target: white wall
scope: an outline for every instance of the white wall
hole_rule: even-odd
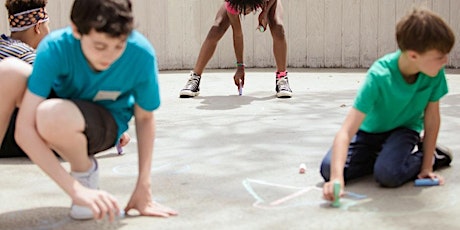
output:
[[[292,67],[368,67],[377,58],[396,49],[395,36],[395,25],[398,19],[403,15],[414,5],[424,5],[440,14],[451,26],[460,41],[460,0],[282,0],[285,12],[284,20],[288,43],[288,65]],[[150,39],[156,49],[161,69],[191,69],[195,63],[201,44],[205,38],[217,11],[223,0],[133,0],[137,28]],[[251,14],[245,17],[243,21],[245,40],[245,63],[250,67],[274,67],[274,59],[272,55],[272,40],[269,32],[261,33],[256,31],[257,17]],[[221,41],[213,58],[207,68],[225,68],[234,67],[235,59],[233,51],[230,29]],[[48,9],[51,19],[51,28],[58,28],[68,25],[70,10],[73,0],[49,0]],[[456,68],[460,68],[460,46],[456,44],[451,54],[449,65]],[[5,15],[0,27],[0,33],[8,33],[5,7],[0,7],[0,15]]]

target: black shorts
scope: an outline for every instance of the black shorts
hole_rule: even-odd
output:
[[[118,127],[112,115],[108,110],[101,106],[92,102],[80,100],[72,100],[82,113],[86,123],[84,133],[87,138],[88,146],[88,154],[93,155],[97,153],[108,149],[114,146],[117,139]],[[1,145],[0,154],[0,158],[15,157],[23,157],[27,156],[21,148],[17,144],[14,138],[14,134],[16,118],[18,112],[17,108],[12,115],[9,126]]]
[[[0,153],[0,158],[19,157],[25,157],[26,155],[22,149],[18,146],[14,138],[14,134],[16,119],[18,113],[18,109],[16,108],[11,116],[10,122],[2,142],[1,144]]]

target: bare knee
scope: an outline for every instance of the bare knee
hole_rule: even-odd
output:
[[[37,130],[39,134],[45,141],[50,142],[54,142],[51,140],[54,140],[62,138],[70,133],[82,132],[84,128],[84,122],[80,112],[76,106],[70,101],[59,99],[48,99],[43,102],[37,107],[36,114],[36,124]]]
[[[220,22],[216,22],[211,28],[207,36],[206,40],[214,42],[218,42],[223,36],[227,30],[229,26],[229,24],[221,21]]]
[[[3,77],[3,75],[16,76],[26,78],[31,74],[32,70],[32,66],[29,64],[19,59],[13,57],[9,57],[4,59],[0,61],[0,72]]]
[[[274,41],[282,41],[286,39],[285,36],[285,32],[284,27],[282,23],[271,23],[270,26],[271,33]]]

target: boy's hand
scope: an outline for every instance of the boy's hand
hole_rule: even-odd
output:
[[[108,214],[110,221],[114,221],[116,216],[119,216],[120,210],[117,199],[113,196],[107,192],[100,190],[95,190],[87,188],[82,185],[81,190],[77,191],[75,197],[72,197],[72,200],[75,205],[85,206],[91,209],[93,213],[94,219],[101,220]]]
[[[324,199],[328,200],[329,201],[334,201],[334,180],[331,179],[330,181],[325,183],[323,186],[323,195]],[[341,185],[340,194],[340,195],[338,196],[343,197],[345,186],[344,187],[344,182],[343,180],[339,180]]]
[[[156,202],[152,201],[150,189],[149,191],[142,191],[136,188],[128,204],[124,210],[127,215],[131,209],[135,209],[139,211],[140,215],[145,216],[154,216],[165,217],[174,216],[178,214],[176,211],[168,207],[162,205]]]
[[[239,89],[241,83],[241,87],[244,87],[245,75],[244,66],[243,68],[239,67],[238,67],[236,72],[234,76],[234,82],[235,84],[238,88]]]
[[[443,185],[445,181],[443,177],[442,176],[435,173],[430,169],[424,169],[419,173],[417,177],[420,179],[427,178],[434,179],[438,179],[440,185]]]
[[[128,133],[126,131],[125,134],[124,132],[120,138],[120,147],[122,147],[128,144],[129,143],[131,138],[130,137]]]

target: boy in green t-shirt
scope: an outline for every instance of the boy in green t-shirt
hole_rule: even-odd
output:
[[[449,165],[452,159],[451,153],[435,147],[440,124],[439,99],[448,92],[444,71],[444,67],[448,60],[448,54],[454,45],[455,37],[450,27],[437,15],[426,9],[415,9],[400,20],[396,27],[396,35],[398,46],[400,50],[386,55],[375,62],[368,71],[366,79],[356,97],[354,104],[337,134],[332,147],[323,160],[320,171],[326,182],[323,188],[324,197],[328,200],[334,200],[333,183],[338,180],[341,184],[341,194],[343,194],[345,181],[374,173],[375,180],[383,187],[397,187],[416,178],[424,178],[439,179],[440,183],[444,183],[444,179],[432,171],[438,168]],[[423,142],[419,135],[424,130]]]

